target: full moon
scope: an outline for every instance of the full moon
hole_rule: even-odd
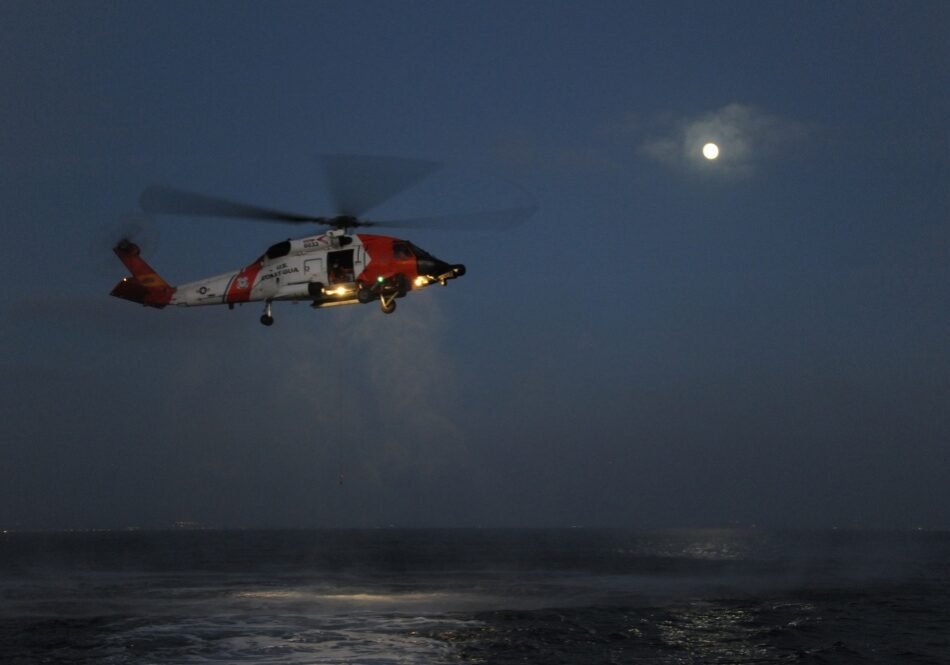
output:
[[[719,153],[719,148],[715,143],[709,142],[704,145],[702,149],[702,153],[705,158],[709,160],[714,160],[718,157]]]

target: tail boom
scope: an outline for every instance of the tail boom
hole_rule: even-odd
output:
[[[169,304],[176,289],[168,284],[140,255],[140,247],[129,241],[123,240],[114,247],[113,251],[130,272],[132,276],[122,279],[111,291],[112,296],[124,299],[144,305],[158,308],[162,308]]]

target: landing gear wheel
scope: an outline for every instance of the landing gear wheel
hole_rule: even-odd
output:
[[[268,326],[272,325],[274,321],[272,314],[272,304],[269,300],[267,303],[266,301],[264,312],[261,317],[260,320],[263,325]]]
[[[391,296],[387,299],[385,296],[381,296],[380,301],[381,308],[382,312],[386,314],[390,314],[395,311],[396,305],[395,296]]]
[[[357,298],[358,302],[362,304],[366,304],[372,301],[375,297],[371,290],[362,286],[360,286],[357,291]]]

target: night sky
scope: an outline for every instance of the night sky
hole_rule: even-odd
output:
[[[943,2],[430,2],[207,2],[43,3],[0,0],[0,200],[3,204],[0,462],[0,528],[166,527],[180,521],[225,527],[599,526],[950,527],[950,4]],[[110,252],[110,231],[137,210],[141,190],[158,183],[313,214],[329,213],[317,156],[326,152],[440,160],[444,169],[370,213],[390,218],[496,209],[536,202],[539,211],[523,224],[500,230],[416,230],[399,233],[447,262],[467,264],[465,278],[406,297],[390,317],[373,305],[323,310],[277,302],[273,328],[259,325],[260,306],[153,310],[107,296],[125,270]],[[172,285],[239,268],[279,240],[309,234],[308,228],[212,219],[156,217],[145,256]],[[718,161],[701,157],[706,140],[720,144]]]

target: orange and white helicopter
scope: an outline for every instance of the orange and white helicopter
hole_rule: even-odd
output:
[[[146,213],[248,219],[330,227],[325,232],[275,243],[254,261],[240,269],[172,287],[142,257],[139,247],[127,237],[120,240],[112,249],[132,274],[113,287],[112,296],[160,309],[168,305],[193,306],[264,302],[264,310],[260,320],[266,327],[273,324],[272,302],[277,301],[310,301],[315,308],[379,301],[383,313],[393,313],[397,298],[435,283],[442,285],[465,274],[465,265],[443,262],[405,239],[350,231],[362,227],[422,227],[445,223],[454,226],[505,225],[521,221],[534,211],[534,206],[482,213],[385,221],[362,220],[361,215],[436,170],[440,164],[417,160],[346,155],[322,155],[321,160],[331,197],[340,213],[331,217],[308,216],[165,187],[147,188],[139,201]]]

